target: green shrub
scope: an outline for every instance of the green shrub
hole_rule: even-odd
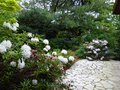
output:
[[[80,45],[78,50],[76,51],[76,55],[80,58],[86,58],[86,45]]]

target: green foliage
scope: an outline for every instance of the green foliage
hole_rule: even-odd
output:
[[[115,18],[111,13],[113,6],[112,4],[105,3],[105,0],[101,0],[97,1],[94,0],[89,3],[84,5],[78,6],[74,6],[73,8],[72,4],[70,8],[63,9],[59,9],[55,12],[48,11],[49,10],[35,8],[30,10],[23,10],[20,15],[18,19],[21,25],[20,28],[20,30],[24,30],[35,33],[41,34],[45,36],[45,38],[51,39],[53,47],[61,48],[62,47],[68,49],[72,48],[75,49],[77,49],[73,47],[75,47],[81,43],[83,43],[87,41],[89,42],[93,39],[96,38],[100,39],[104,39],[108,40],[111,48],[112,49],[114,48],[116,43],[115,36],[114,37],[116,25],[112,23],[115,21]],[[94,16],[85,14],[85,13],[90,12],[99,13],[99,15],[96,19]],[[81,37],[79,41],[76,41],[78,37]],[[109,18],[111,18],[111,20],[106,20]],[[113,40],[115,44],[112,43]],[[88,0],[87,2],[89,2]],[[82,42],[79,42],[80,41]]]
[[[63,67],[65,67],[68,69],[72,64],[72,62],[71,62],[67,64],[63,64],[58,60],[53,60],[54,56],[50,57],[50,58],[46,56],[46,52],[42,50],[44,46],[42,41],[38,42],[32,42],[30,38],[26,35],[28,34],[24,32],[25,33],[19,34],[21,33],[12,33],[11,37],[10,38],[6,37],[3,38],[7,40],[10,39],[12,43],[12,48],[11,48],[6,52],[2,54],[0,54],[0,71],[1,69],[0,76],[1,80],[0,83],[1,87],[0,88],[1,90],[6,89],[9,87],[9,90],[17,89],[18,90],[26,90],[30,89],[33,90],[37,89],[44,90],[51,90],[57,88],[55,89],[63,88],[64,84],[63,87],[60,83],[60,81],[58,82],[55,81],[58,80],[59,80],[61,76],[62,75],[64,70],[60,69]],[[15,67],[13,67],[10,65],[11,61],[15,61],[18,65],[18,59],[22,58],[21,50],[21,46],[24,44],[26,44],[30,45],[31,48],[32,46],[32,50],[37,50],[37,52],[36,53],[32,53],[32,56],[28,59],[25,60],[26,66],[25,64],[25,68],[21,69],[17,68],[17,66]],[[38,80],[38,84],[37,85],[33,85],[32,82],[33,79],[37,79]],[[34,37],[38,37],[40,39],[38,40],[42,40],[40,35],[34,35]],[[62,54],[57,54],[60,55]],[[35,57],[36,56],[38,57]]]
[[[15,17],[17,14],[18,10],[22,9],[21,8],[17,2],[19,0],[0,0],[0,23],[1,25],[4,21],[8,21],[15,22],[15,20],[16,22]]]
[[[81,45],[80,46],[86,42],[89,42],[96,38],[99,39],[104,39],[108,41],[109,43],[109,48],[111,52],[111,55],[115,55],[112,53],[116,53],[115,48],[117,44],[116,30],[117,24],[114,22],[117,22],[116,17],[117,16],[112,15],[113,5],[113,3],[109,4],[110,3],[106,3],[106,0],[97,0],[99,1],[93,0],[89,0],[82,2],[82,5],[73,5],[75,4],[71,2],[73,1],[67,1],[65,5],[62,7],[55,7],[53,6],[57,4],[57,0],[52,2],[53,7],[51,6],[49,12],[48,10],[35,8],[30,10],[23,10],[18,18],[20,23],[21,23],[20,30],[24,30],[35,33],[41,34],[45,36],[45,38],[47,38],[51,40],[51,46],[52,44],[54,48],[62,48],[76,50],[74,49],[80,48],[77,46]],[[98,14],[98,16],[96,17],[92,14]],[[48,1],[46,0],[44,3],[45,3]],[[61,0],[58,4],[62,2]],[[37,17],[35,16],[36,14],[37,16]],[[44,2],[39,2],[42,3]],[[68,7],[69,5],[69,9]]]
[[[46,52],[42,49],[46,46],[44,46],[42,37],[41,35],[33,34],[33,36],[31,37],[29,37],[27,33],[23,31],[22,33],[18,33],[19,31],[14,32],[9,28],[8,27],[10,26],[4,27],[3,26],[3,22],[7,22],[12,23],[17,22],[16,17],[18,14],[18,10],[20,10],[20,6],[18,5],[17,0],[0,0],[0,43],[1,47],[0,45],[0,90],[42,90],[50,90],[62,88],[64,87],[60,84],[60,81],[55,81],[58,80],[59,80],[62,74],[63,74],[63,70],[61,68],[64,66],[66,66],[66,64],[64,64],[58,60],[57,59],[53,60],[54,55],[50,57],[46,56]],[[29,58],[25,59],[24,57],[23,59],[23,54],[21,48],[24,44],[30,45],[29,46],[33,49],[29,51],[32,53],[31,54]],[[41,23],[43,22],[48,23],[48,20],[51,21],[51,14],[44,11],[40,13],[41,15]],[[4,52],[1,51],[4,49],[6,49],[6,46],[2,45],[1,46],[1,42],[8,40],[11,42],[4,45],[10,44],[10,48],[8,49]],[[25,67],[23,68],[18,67],[20,62],[19,61],[20,59],[25,61],[21,61],[21,62],[25,62]],[[31,38],[34,37],[33,38],[37,37],[39,40],[39,42],[35,42],[31,41]],[[32,80],[34,80],[35,79],[39,82],[36,84],[34,84]],[[34,18],[35,19],[40,15],[35,15]],[[37,23],[32,20],[31,23]],[[12,47],[11,48],[11,43],[12,43]],[[10,63],[14,61],[14,63]],[[46,18],[48,19],[46,20],[45,18]],[[27,51],[24,52],[27,53]]]
[[[86,58],[86,45],[80,45],[78,50],[76,51],[76,55],[80,58]]]
[[[116,29],[115,35],[116,37],[116,43],[117,41],[116,46],[113,53],[114,54],[116,58],[115,59],[119,60],[120,58],[120,34],[119,36],[120,32],[120,16],[116,16],[116,26],[117,24]]]
[[[21,25],[20,30],[27,31],[40,34],[46,31],[46,32],[49,30],[45,30],[49,28],[50,30],[49,26],[50,28],[50,23],[53,17],[51,13],[50,14],[47,10],[37,9],[31,9],[33,10],[30,10],[26,11],[28,10],[23,10],[20,15],[18,19],[18,20],[20,24]]]

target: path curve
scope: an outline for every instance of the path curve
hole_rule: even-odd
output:
[[[63,76],[63,83],[67,85],[69,85],[70,89],[73,90],[120,90],[120,61],[112,61],[114,60],[108,61],[92,61],[84,60],[80,60],[78,61],[68,70],[66,72],[65,76]]]

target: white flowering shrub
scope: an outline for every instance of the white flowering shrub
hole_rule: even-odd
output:
[[[85,57],[89,60],[102,60],[107,59],[108,54],[109,56],[108,42],[107,40],[101,40],[95,39],[97,40],[92,40],[92,42],[88,43],[86,47],[87,52],[86,53],[87,56]]]
[[[1,77],[0,86],[1,84],[0,90],[1,90],[5,89],[9,87],[10,90],[15,90],[13,89],[20,90],[18,89],[26,90],[30,89],[35,90],[39,90],[40,87],[43,90],[48,90],[48,89],[52,90],[56,88],[62,88],[60,83],[55,81],[58,80],[59,80],[61,76],[64,72],[67,69],[72,65],[75,59],[74,56],[70,56],[67,50],[63,49],[58,51],[52,49],[52,48],[49,44],[49,40],[45,39],[42,39],[41,36],[30,33],[25,33],[27,32],[22,33],[18,33],[16,27],[16,30],[11,30],[11,25],[5,22],[2,27],[2,28],[11,33],[9,33],[7,34],[0,39],[0,79]],[[18,23],[16,24],[17,23],[14,24],[18,27],[19,25]]]
[[[69,56],[70,55],[66,54],[65,55],[60,52],[59,52],[52,50],[52,48],[49,44],[49,40],[45,39],[42,39],[40,35],[36,35],[31,33],[22,32],[24,33],[18,33],[20,28],[18,23],[20,23],[16,20],[15,16],[18,15],[18,10],[20,10],[21,9],[18,3],[21,0],[1,0],[0,3],[0,9],[1,7],[0,14],[0,40],[0,90],[46,90],[56,90],[61,89],[64,87],[58,82],[60,79],[62,74],[64,73],[65,69],[64,67],[68,65],[69,63],[73,62],[73,58],[69,58]],[[61,55],[63,58],[64,59],[60,61],[58,58]]]

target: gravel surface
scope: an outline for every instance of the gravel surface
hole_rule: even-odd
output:
[[[84,60],[80,60],[75,63],[68,71],[67,69],[65,76],[63,76],[63,83],[69,86],[71,90],[120,90],[120,83],[119,85],[120,81],[120,61],[112,61],[114,60],[106,61],[89,61],[85,59]]]

